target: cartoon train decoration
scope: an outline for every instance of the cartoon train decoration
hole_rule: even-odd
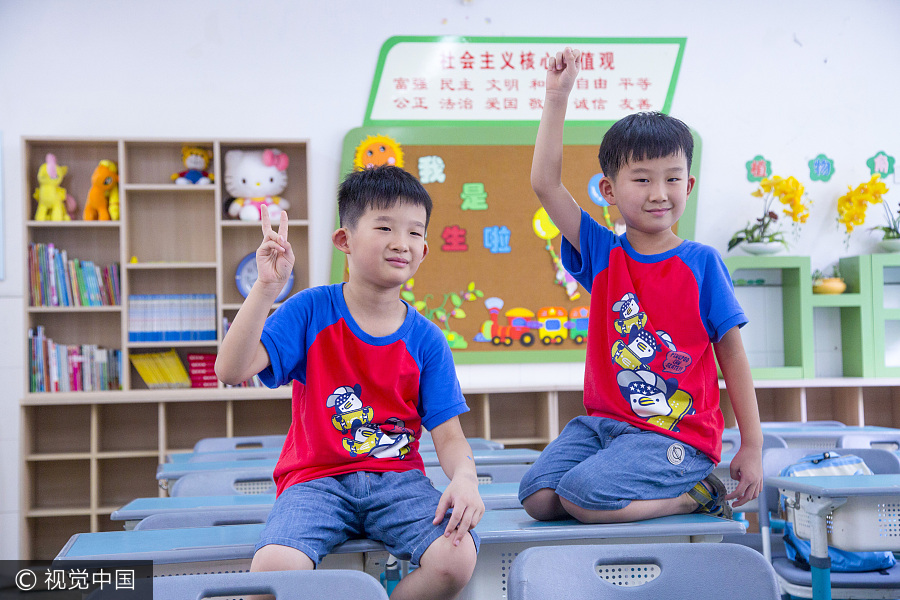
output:
[[[540,308],[536,313],[526,308],[516,307],[505,312],[506,324],[502,323],[500,314],[505,302],[499,298],[493,297],[485,300],[485,305],[491,317],[482,324],[480,333],[475,340],[489,342],[496,346],[511,346],[515,340],[525,347],[530,347],[538,340],[545,345],[561,345],[567,338],[580,345],[585,342],[588,332],[589,306],[579,306],[567,311],[564,307],[553,306]]]

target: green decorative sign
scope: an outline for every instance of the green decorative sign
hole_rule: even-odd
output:
[[[605,38],[398,36],[387,40],[381,49],[364,121],[365,125],[393,125],[410,124],[444,126],[448,124],[477,125],[538,122],[543,108],[547,60],[567,45],[582,51],[581,71],[573,89],[566,118],[567,124],[595,125],[599,122],[614,122],[631,113],[651,110],[669,113],[687,38]]]
[[[820,154],[808,162],[810,173],[810,179],[813,181],[819,181],[826,182],[830,180],[834,172],[834,161],[826,156],[825,154]]]
[[[888,155],[883,151],[879,151],[877,154],[867,160],[866,163],[870,170],[871,175],[879,174],[882,179],[886,179],[887,176],[894,173],[895,157]]]
[[[765,157],[761,155],[757,155],[752,159],[745,163],[747,171],[747,179],[751,182],[758,182],[767,177],[772,176],[772,171],[771,162],[765,159]]]

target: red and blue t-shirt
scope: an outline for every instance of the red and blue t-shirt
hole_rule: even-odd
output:
[[[657,255],[641,255],[632,248],[624,235],[617,236],[582,211],[580,230],[580,253],[564,238],[561,253],[564,266],[591,294],[584,390],[584,402],[588,415],[608,417],[671,436],[696,448],[716,462],[720,460],[723,419],[719,406],[719,389],[713,346],[727,331],[748,321],[735,296],[730,276],[719,254],[712,247],[686,240],[673,250]]]
[[[264,384],[273,388],[293,381],[292,422],[274,473],[278,493],[296,483],[358,471],[377,472],[424,470],[417,443],[422,427],[430,429],[468,410],[460,388],[451,353],[442,331],[408,304],[406,318],[398,331],[386,337],[373,337],[364,332],[353,319],[343,297],[343,283],[304,290],[289,299],[268,318],[260,338],[270,357],[270,365],[258,375]]]

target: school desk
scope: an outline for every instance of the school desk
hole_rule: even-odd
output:
[[[157,473],[157,478],[164,489],[171,482],[187,474],[208,471],[217,471],[233,469],[265,469],[274,470],[276,459],[264,459],[232,460],[208,462],[163,463],[158,466]],[[541,453],[537,451],[528,449],[500,449],[498,450],[473,450],[473,459],[477,465],[485,465],[532,464]],[[436,452],[422,452],[421,456],[425,467],[440,465]]]
[[[133,529],[138,522],[155,515],[177,515],[176,520],[184,518],[187,523],[191,513],[204,515],[222,522],[237,521],[250,515],[268,514],[275,500],[275,494],[248,495],[138,498],[130,502],[110,515],[111,520],[124,522],[124,529]],[[521,504],[518,500],[518,483],[493,483],[479,486],[479,492],[487,510],[497,510],[521,508]],[[443,491],[445,486],[440,486],[438,490]],[[186,524],[177,526],[190,526]]]
[[[533,520],[521,509],[487,511],[476,529],[483,540],[474,575],[459,599],[493,599],[503,597],[511,564],[517,553],[531,546],[623,543],[716,542],[724,535],[744,532],[744,526],[738,522],[701,514],[677,515],[622,524],[583,524],[572,520],[543,522]],[[248,567],[263,524],[183,529],[83,533],[74,535],[57,556],[57,560],[153,560],[155,575],[200,573],[216,569],[240,570]],[[337,555],[329,555],[327,567],[334,568],[335,563],[359,569],[365,566],[367,553],[376,553],[383,548],[380,544],[366,540],[353,540],[339,547]]]
[[[267,459],[277,459],[281,452],[282,446],[267,446],[194,451],[168,454],[165,462],[179,463],[184,462],[212,462],[236,460]],[[480,450],[496,450],[503,449],[503,444],[482,438],[466,438],[473,451]],[[426,440],[420,440],[419,452],[436,452],[433,442],[430,437]]]
[[[800,447],[825,450],[839,448],[880,447],[884,449],[900,449],[900,429],[876,426],[821,426],[800,424],[795,426],[763,427],[763,432],[767,434],[773,434],[783,439],[787,447]]]

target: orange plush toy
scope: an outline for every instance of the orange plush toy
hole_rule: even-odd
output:
[[[116,164],[109,160],[101,160],[91,178],[91,187],[88,194],[83,216],[83,220],[118,220],[119,216],[118,176]]]

